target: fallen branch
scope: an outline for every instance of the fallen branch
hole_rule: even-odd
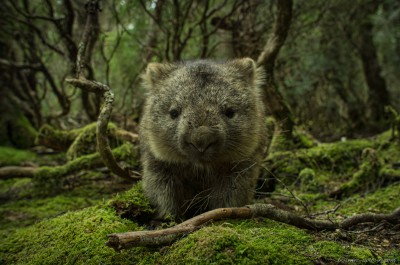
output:
[[[301,217],[291,212],[281,210],[270,204],[255,204],[249,206],[234,208],[221,208],[210,211],[194,217],[182,223],[170,228],[160,230],[148,231],[141,231],[112,234],[108,235],[109,239],[106,245],[113,248],[117,251],[123,249],[142,246],[148,246],[167,245],[182,237],[191,233],[199,229],[205,224],[213,221],[217,221],[223,219],[248,219],[256,217],[265,217],[280,222],[292,225],[301,228],[316,231],[320,231],[325,230],[332,231],[336,229],[347,229],[358,224],[368,222],[372,222],[376,223],[384,220],[393,223],[400,223],[400,207],[390,214],[361,214],[353,216],[341,222],[335,222],[327,220],[315,220]]]
[[[0,180],[2,180],[14,178],[33,178],[38,169],[37,167],[28,167],[10,166],[0,167]]]

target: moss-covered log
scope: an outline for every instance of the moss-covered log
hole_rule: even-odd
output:
[[[36,144],[45,146],[53,149],[59,151],[67,151],[73,145],[75,141],[85,142],[88,147],[92,146],[91,150],[95,151],[96,139],[96,123],[91,123],[81,128],[70,130],[59,130],[49,125],[45,125],[40,128],[38,136],[36,140]],[[108,123],[107,136],[122,142],[123,141],[128,141],[133,143],[137,142],[139,138],[138,134],[126,131],[117,127],[112,123]],[[77,138],[81,138],[78,141]]]
[[[0,168],[0,179],[19,178],[32,178],[39,183],[51,187],[52,184],[59,182],[62,177],[79,171],[92,169],[104,166],[102,159],[98,153],[92,153],[94,154],[85,155],[71,161],[63,165],[51,167],[47,166],[39,167],[6,167]],[[118,161],[123,161],[132,166],[138,166],[139,156],[138,148],[129,143],[126,143],[117,148],[113,149],[113,154]]]

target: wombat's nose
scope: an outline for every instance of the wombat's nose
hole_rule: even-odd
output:
[[[204,153],[207,149],[217,142],[218,139],[217,134],[214,133],[209,127],[205,126],[200,126],[192,132],[190,144],[194,146],[200,153]]]

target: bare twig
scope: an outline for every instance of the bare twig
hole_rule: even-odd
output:
[[[105,85],[95,81],[80,79],[69,78],[65,81],[79,88],[83,89],[87,91],[92,92],[102,93],[104,98],[104,103],[99,115],[97,123],[96,133],[97,143],[98,150],[103,161],[106,166],[114,173],[119,176],[130,180],[134,179],[130,174],[128,170],[121,168],[115,160],[110,148],[107,135],[107,129],[112,109],[112,105],[114,100],[114,95],[110,89],[110,88]]]
[[[16,62],[9,61],[4,59],[0,59],[0,67],[11,68],[17,69],[19,70],[30,69],[35,70],[39,70],[41,69],[41,65],[37,63],[35,64],[28,64]]]
[[[87,12],[88,16],[86,22],[82,38],[78,46],[78,50],[76,62],[76,77],[79,78],[81,74],[82,69],[84,69],[86,65],[85,64],[85,60],[87,57],[88,46],[90,45],[90,38],[93,33],[95,25],[95,22],[97,18],[97,14],[100,10],[99,1],[97,0],[91,0],[85,5]]]
[[[331,209],[327,210],[322,212],[314,213],[310,216],[308,217],[314,217],[322,215],[326,215],[331,213],[335,213],[341,206],[341,204],[336,205],[333,209]]]

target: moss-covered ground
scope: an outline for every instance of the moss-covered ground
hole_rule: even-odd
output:
[[[84,170],[65,177],[62,188],[55,193],[43,193],[33,180],[25,178],[19,179],[0,180],[0,264],[400,264],[400,224],[360,225],[349,231],[315,232],[300,229],[263,218],[248,220],[226,220],[210,224],[192,234],[181,239],[169,246],[150,248],[143,247],[117,252],[106,246],[107,234],[121,232],[149,229],[149,220],[153,212],[142,191],[140,184],[127,183],[101,168]],[[280,205],[301,215],[306,215],[305,207],[316,218],[338,220],[363,212],[388,213],[400,206],[400,144],[389,140],[389,132],[374,138],[318,145],[314,147],[271,153],[264,163],[270,189],[263,201]],[[46,164],[35,153],[0,147],[0,165],[18,165],[31,161],[39,165]]]

